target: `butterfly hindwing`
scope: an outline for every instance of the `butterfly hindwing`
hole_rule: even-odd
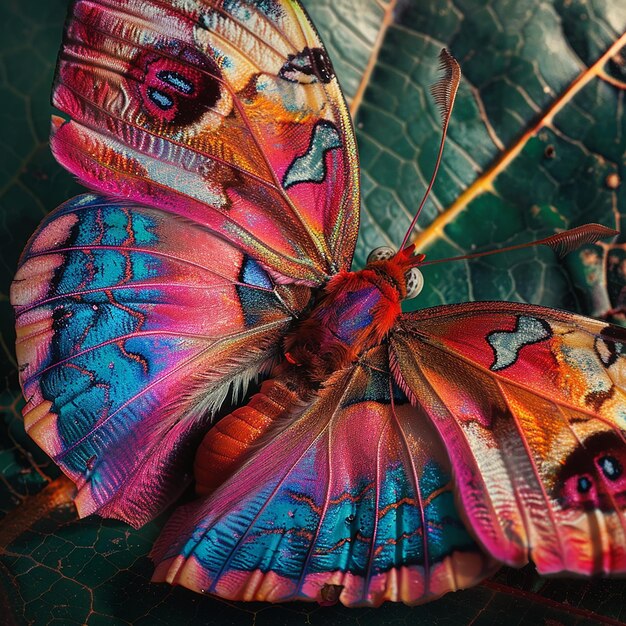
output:
[[[268,273],[255,261],[195,223],[163,211],[86,195],[71,200],[46,218],[25,249],[10,293],[17,317],[17,350],[21,379],[27,403],[23,414],[29,433],[79,486],[76,502],[82,516],[96,511],[140,526],[176,496],[188,482],[195,448],[230,387],[240,388],[263,369],[270,366],[292,317],[308,303],[309,288],[274,284]]]
[[[357,235],[359,202],[357,154],[350,117],[326,51],[299,3],[292,0],[249,1],[245,0],[119,0],[114,4],[101,0],[75,0],[57,69],[53,103],[72,118],[68,123],[56,118],[51,143],[56,159],[90,188],[174,212],[205,226],[278,273],[313,285],[322,283],[328,275],[350,266]]]
[[[277,601],[303,599],[326,601],[332,596],[347,605],[378,605],[386,599],[416,604],[438,596],[449,590],[474,584],[490,571],[491,563],[470,537],[455,507],[449,462],[434,429],[421,418],[389,376],[386,345],[371,350],[354,366],[336,374],[322,391],[305,408],[294,406],[277,417],[247,462],[211,495],[178,510],[163,532],[153,555],[158,564],[154,580],[164,580],[230,599]],[[237,410],[238,419],[245,419],[246,407]],[[264,385],[284,385],[288,382],[278,379]]]
[[[517,567],[532,559],[540,573],[573,572],[587,575],[626,572],[626,330],[573,314],[522,304],[495,302],[440,307],[402,316],[389,342],[396,379],[422,413],[428,415],[444,440],[453,465],[457,492],[467,519],[482,544],[497,559]]]

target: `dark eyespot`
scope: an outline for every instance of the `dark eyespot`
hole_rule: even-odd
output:
[[[334,70],[331,61],[323,48],[314,48],[310,50],[312,65],[315,74],[322,83],[327,83],[331,81],[334,75]]]
[[[208,110],[212,109],[221,98],[221,71],[213,60],[194,49],[173,41],[154,49],[147,49],[132,60],[132,67],[129,73],[130,84],[141,101],[143,111],[149,118],[148,124],[163,123],[184,126],[194,123]]]
[[[563,507],[584,510],[614,511],[617,507],[621,509],[626,506],[626,453],[623,440],[617,432],[609,431],[595,434],[585,439],[582,445],[578,446],[563,460],[555,477],[555,486],[554,497],[560,501]]]
[[[605,477],[610,480],[617,480],[622,474],[622,469],[621,465],[618,460],[614,457],[609,455],[605,455],[598,459],[598,464],[602,471]]]
[[[312,48],[306,47],[296,54],[292,54],[288,55],[287,60],[279,72],[280,77],[291,82],[297,82],[305,84],[313,82],[316,80],[322,83],[329,83],[334,77],[334,72],[332,64],[325,50],[321,48]]]
[[[345,518],[345,521],[346,525],[349,525],[354,521],[355,517],[353,514],[351,514]]]

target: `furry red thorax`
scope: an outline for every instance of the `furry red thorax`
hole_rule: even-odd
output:
[[[381,343],[392,327],[401,310],[401,302],[406,295],[405,273],[421,257],[412,257],[413,245],[388,260],[370,262],[365,269],[354,272],[339,272],[326,284],[323,295],[309,316],[296,325],[294,329],[285,339],[285,355],[288,362],[302,370],[311,382],[319,384],[325,380],[333,373],[348,365],[366,350]]]

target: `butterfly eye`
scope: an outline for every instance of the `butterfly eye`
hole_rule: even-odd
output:
[[[392,248],[385,246],[381,246],[371,251],[367,258],[367,263],[378,261],[387,260],[393,257],[396,253]]]
[[[424,279],[423,275],[419,269],[413,266],[405,275],[406,281],[406,299],[411,299],[417,296],[422,291],[424,284]]]

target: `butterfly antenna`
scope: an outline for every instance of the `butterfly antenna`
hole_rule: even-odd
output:
[[[439,70],[442,74],[438,81],[432,85],[430,90],[439,108],[442,120],[442,135],[439,150],[434,169],[428,186],[409,228],[406,233],[399,249],[403,250],[416,224],[420,214],[434,184],[442,157],[450,118],[461,77],[461,71],[458,62],[445,47],[439,54]]]
[[[604,226],[599,224],[592,223],[570,229],[537,241],[511,246],[494,250],[453,257],[422,262],[420,266],[430,265],[450,261],[467,260],[540,245],[544,245],[548,246],[554,250],[558,256],[563,256],[573,251],[583,245],[595,243],[602,239],[618,235],[619,231]]]

